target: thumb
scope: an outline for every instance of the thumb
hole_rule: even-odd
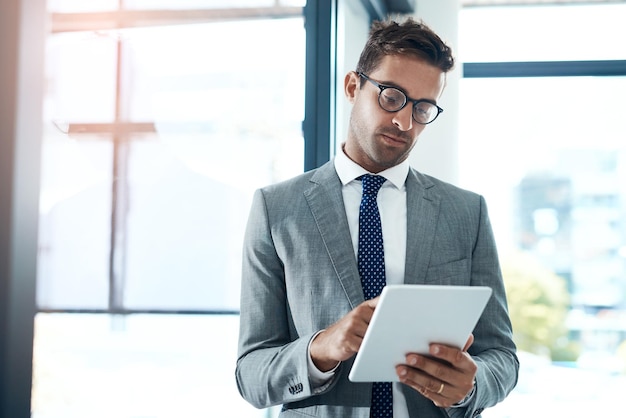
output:
[[[464,352],[466,352],[473,343],[474,341],[474,337],[471,333],[463,349]]]
[[[375,309],[379,302],[380,298],[380,296],[378,296],[376,297],[368,300],[367,299],[365,303],[370,307],[373,309]]]

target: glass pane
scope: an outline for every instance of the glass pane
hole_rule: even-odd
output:
[[[83,309],[106,309],[108,295],[111,206],[112,148],[110,138],[101,136],[83,136],[78,140],[63,133],[55,126],[48,124],[45,140],[42,145],[42,162],[40,208],[37,299],[40,309],[60,307]]]
[[[463,79],[461,84],[460,171],[463,186],[485,195],[499,247],[515,334],[521,357],[520,384],[504,403],[485,413],[486,417],[522,417],[535,415],[538,409],[546,416],[586,417],[595,415],[619,393],[626,393],[626,186],[626,128],[622,122],[626,103],[626,77],[566,77],[558,78]]]
[[[118,308],[146,310],[206,310],[233,311],[238,309],[242,238],[252,193],[256,188],[296,175],[303,170],[303,143],[305,35],[302,18],[295,18],[128,29],[100,34],[81,33],[50,35],[48,71],[49,89],[46,99],[46,119],[51,131],[44,144],[39,295],[40,306],[53,309],[108,307],[110,266],[114,266],[113,281]],[[80,207],[65,190],[85,189],[87,183],[97,188],[100,198],[87,196]],[[78,59],[81,51],[100,50],[103,45],[107,53],[91,61]],[[116,132],[94,142],[90,129]],[[116,82],[118,49],[120,82]],[[81,152],[63,154],[63,147]],[[113,152],[113,141],[117,141],[119,152]],[[228,43],[210,41],[228,37]],[[111,260],[111,242],[116,244]],[[97,176],[83,169],[97,170]]]
[[[467,62],[530,61],[605,60],[625,59],[624,50],[616,40],[626,39],[626,4],[581,5],[531,6],[503,6],[465,8],[460,15],[459,43],[460,61]]]
[[[129,158],[129,192],[128,235],[125,280],[125,307],[133,309],[203,309],[238,310],[242,239],[252,194],[256,188],[301,173],[303,168],[303,142],[301,128],[304,110],[304,28],[300,17],[296,19],[181,26],[134,31],[129,36],[133,56],[131,78],[142,81],[133,85],[131,119],[156,121],[157,136],[132,143]],[[229,43],[205,41],[227,36]],[[249,32],[257,33],[253,38],[241,34]],[[285,47],[294,53],[284,54]]]
[[[183,417],[258,418],[271,416],[269,410],[257,410],[243,400],[237,390],[234,372],[237,348],[238,316],[144,315],[120,316],[73,314],[38,314],[35,321],[36,332],[32,414],[32,418],[136,418],[141,417],[162,418]]]
[[[114,121],[116,93],[117,38],[116,34],[90,33],[58,33],[48,37],[47,41],[45,62],[46,74],[45,120],[62,125],[87,122],[110,122]]]
[[[221,182],[220,178],[196,171],[192,165],[185,164],[171,148],[159,141],[146,141],[133,144],[129,162],[131,183],[126,270],[125,306],[134,309],[201,309],[238,310],[242,236],[249,205],[248,192],[241,187]],[[211,142],[201,138],[190,138],[177,146],[198,152],[211,148]]]

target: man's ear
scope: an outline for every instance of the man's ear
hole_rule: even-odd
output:
[[[346,74],[344,81],[344,92],[347,98],[352,105],[356,97],[360,88],[360,78],[356,72],[351,71]]]

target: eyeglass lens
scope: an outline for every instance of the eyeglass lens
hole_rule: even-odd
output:
[[[392,87],[388,87],[380,92],[379,99],[379,103],[382,108],[387,111],[392,112],[398,111],[404,107],[407,100],[406,95],[401,91]],[[413,116],[417,122],[424,124],[432,122],[438,116],[438,108],[434,104],[427,102],[420,102],[413,106]]]

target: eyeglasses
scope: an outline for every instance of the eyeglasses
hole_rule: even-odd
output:
[[[380,89],[378,97],[378,102],[381,108],[388,112],[397,112],[403,109],[409,102],[413,104],[412,116],[415,121],[420,124],[428,124],[434,121],[443,110],[443,109],[430,101],[425,99],[418,100],[410,98],[401,90],[395,87],[383,85],[373,80],[363,73],[359,72],[357,74],[373,84]]]

